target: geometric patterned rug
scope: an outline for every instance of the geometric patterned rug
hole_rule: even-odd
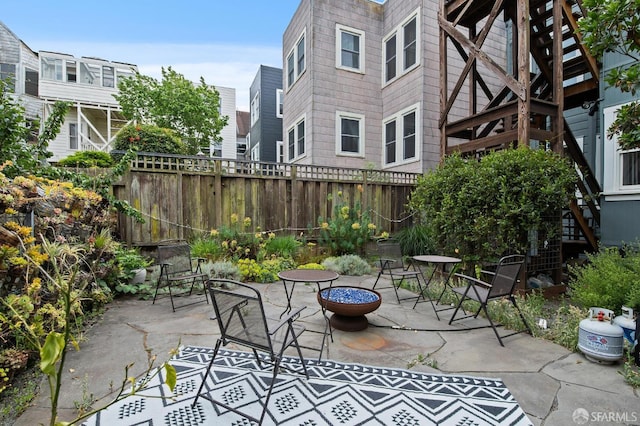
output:
[[[528,425],[532,424],[501,380],[468,376],[431,374],[406,370],[332,361],[305,360],[309,374],[309,381],[303,375],[280,370],[263,425],[342,425],[346,426],[365,425]],[[143,393],[154,397],[131,396],[100,412],[82,424],[88,426],[139,425],[189,426],[194,425],[250,425],[248,420],[200,398],[195,407],[191,406],[213,352],[213,348],[186,346],[170,363],[176,368],[178,380],[173,395],[163,383],[163,374],[158,375]],[[231,405],[259,415],[261,411],[260,399],[270,383],[272,370],[267,366],[260,368],[252,352],[231,351],[221,348],[211,371],[214,378],[209,377],[207,385],[215,398],[232,401]],[[299,358],[285,357],[282,364],[295,371],[302,371]]]

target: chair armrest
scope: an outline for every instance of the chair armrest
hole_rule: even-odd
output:
[[[491,286],[490,284],[486,282],[476,278],[466,275],[459,273],[455,273],[454,276],[470,282],[471,283],[475,285],[479,285],[483,287],[490,288]]]
[[[301,311],[307,308],[306,307],[305,305],[294,310],[280,320],[273,328],[269,329],[269,334],[272,335],[276,333],[281,327],[291,322],[292,322],[299,317]]]

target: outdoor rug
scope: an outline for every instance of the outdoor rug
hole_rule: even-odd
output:
[[[458,375],[430,374],[405,370],[331,361],[305,360],[310,377],[280,369],[264,424],[291,425],[532,425],[502,380]],[[207,364],[213,353],[213,348],[188,346],[169,362],[177,369],[178,381],[173,395],[163,383],[164,376],[159,374],[144,392],[149,397],[131,396],[100,412],[85,422],[86,426],[95,425],[249,425],[249,421],[200,397],[195,407],[191,406],[202,380]],[[232,401],[231,405],[258,416],[261,411],[260,397],[264,396],[271,380],[272,369],[264,364],[260,369],[252,352],[229,351],[222,348],[216,358],[207,386],[215,399]],[[282,363],[295,371],[302,371],[300,359],[287,356]]]

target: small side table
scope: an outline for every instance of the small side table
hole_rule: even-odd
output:
[[[287,307],[281,316],[291,311],[291,301],[296,283],[316,283],[318,288],[319,293],[322,289],[322,283],[329,283],[329,289],[331,289],[333,281],[337,280],[339,276],[336,272],[327,270],[297,269],[293,270],[281,271],[277,276],[282,280],[284,287],[287,300]],[[320,351],[319,359],[321,358],[327,335],[328,334],[333,342],[332,330],[329,319],[326,313],[326,304],[321,304],[322,311],[325,321],[325,328],[323,333],[322,344]],[[307,348],[311,350],[316,348]]]
[[[427,291],[436,271],[440,270],[441,274],[446,277],[444,284],[443,290],[438,297],[435,304],[439,304],[445,292],[447,287],[450,287],[450,278],[458,264],[463,260],[453,257],[437,255],[418,255],[412,257],[414,263],[417,267],[425,283],[424,291],[419,295],[414,304],[414,308],[416,307],[422,297],[423,301],[427,301],[427,297],[432,304],[438,320],[440,320],[438,312],[449,309],[450,308],[441,309],[437,309],[432,300],[428,295],[426,296],[423,293]],[[433,269],[428,280],[425,278],[423,270],[420,266],[421,264],[426,265],[432,265]],[[447,272],[447,265],[452,265],[453,269]]]

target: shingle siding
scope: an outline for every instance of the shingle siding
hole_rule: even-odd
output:
[[[383,168],[383,120],[413,105],[418,105],[421,131],[417,159],[388,169],[422,172],[438,164],[440,157],[440,137],[438,125],[440,113],[439,29],[437,19],[439,4],[437,0],[389,0],[382,4],[366,0],[303,0],[283,36],[283,55],[285,88],[287,76],[287,56],[302,33],[306,29],[307,46],[306,55],[307,72],[292,86],[285,91],[285,105],[284,126],[285,131],[306,113],[306,129],[307,156],[293,160],[303,163],[329,164],[341,167],[367,167],[371,164]],[[418,57],[419,66],[388,83],[383,82],[383,40],[394,31],[401,31],[401,25],[417,11],[420,46]],[[364,158],[336,155],[336,111],[363,114],[365,118]],[[364,33],[364,73],[347,71],[336,67],[336,25],[342,25]],[[488,37],[484,49],[499,62],[505,59],[506,36],[499,30]],[[452,117],[468,115],[468,105],[459,103],[454,106]],[[462,70],[464,64],[457,55],[451,55],[450,63],[454,64],[454,70]],[[488,78],[488,86],[497,88],[500,84],[497,79]],[[450,89],[455,83],[455,75],[449,78]]]

